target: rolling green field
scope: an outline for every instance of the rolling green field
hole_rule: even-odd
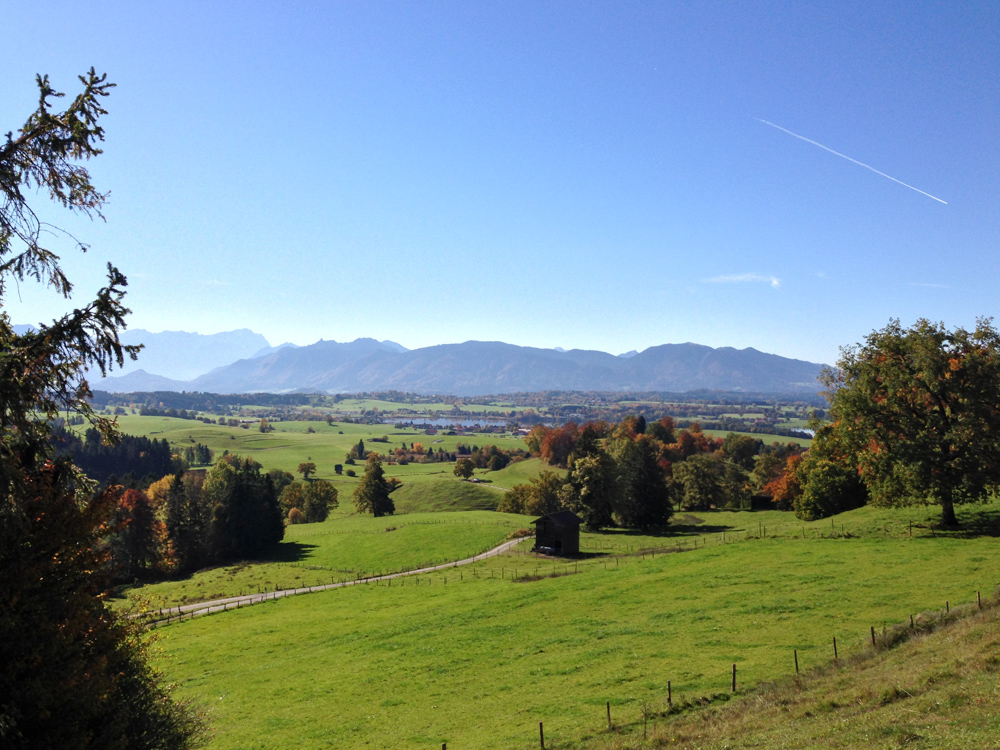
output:
[[[525,442],[518,436],[489,434],[463,435],[428,435],[416,430],[397,430],[391,425],[363,425],[309,421],[273,422],[274,432],[261,433],[254,424],[247,429],[217,425],[207,425],[199,421],[167,417],[124,415],[117,418],[123,433],[168,440],[172,447],[181,449],[199,442],[209,446],[219,457],[224,451],[254,458],[266,471],[275,468],[294,473],[300,463],[311,461],[317,465],[317,478],[334,482],[342,489],[352,489],[359,479],[335,474],[334,465],[344,463],[345,455],[361,438],[368,448],[385,456],[404,444],[421,443],[426,447],[453,452],[460,443],[471,446],[495,445],[507,449],[525,449]],[[477,470],[476,476],[498,487],[507,488],[527,482],[545,469],[558,470],[544,465],[539,459],[529,459],[496,472]],[[426,482],[453,478],[454,463],[411,463],[405,466],[385,463],[386,476],[395,476],[404,482]],[[794,442],[808,446],[810,440],[767,435],[750,434],[753,438],[771,442]],[[485,505],[468,505],[459,499],[452,503],[438,503],[442,509],[466,509]],[[353,468],[360,475],[364,465],[360,464],[353,467],[345,465],[344,470]],[[388,437],[388,443],[371,442],[371,438]],[[715,437],[724,437],[726,432],[706,430]],[[413,507],[413,503],[402,503],[407,507]]]
[[[726,691],[734,661],[743,686],[789,674],[793,648],[804,668],[828,661],[831,637],[837,636],[843,657],[865,649],[871,625],[878,628],[920,612],[968,601],[1000,584],[1000,550],[991,534],[1000,508],[995,505],[964,508],[967,531],[948,535],[933,530],[934,508],[912,508],[901,512],[864,508],[831,521],[802,524],[779,512],[690,514],[679,517],[675,536],[650,537],[620,532],[582,536],[583,558],[577,563],[555,562],[526,555],[527,542],[509,555],[415,578],[316,593],[180,623],[161,629],[162,666],[181,694],[204,706],[216,728],[211,748],[428,747],[537,748],[537,721],[545,721],[547,747],[586,747],[602,739],[605,700],[622,722],[634,722],[644,704],[662,709],[670,679],[675,701]],[[309,559],[318,564],[392,569],[411,560],[398,551],[412,543],[428,551],[436,546],[488,544],[487,529],[495,539],[529,519],[482,512],[459,517],[504,519],[503,528],[473,523],[429,524],[410,540],[385,527],[417,516],[380,520],[382,531],[365,526],[377,519],[340,518],[307,528],[294,543],[312,545]],[[681,544],[684,552],[652,555],[648,550]],[[347,534],[329,534],[340,523]]]
[[[480,446],[492,444],[505,448],[525,448],[524,441],[517,437],[500,435],[428,435],[416,430],[395,430],[392,425],[363,425],[337,423],[294,421],[273,423],[274,432],[262,433],[253,425],[248,429],[218,425],[208,425],[196,420],[186,420],[177,418],[125,415],[117,418],[123,433],[167,440],[172,446],[182,448],[199,442],[209,446],[218,458],[224,451],[254,458],[266,471],[275,468],[294,473],[300,463],[311,461],[317,465],[316,477],[349,486],[355,485],[358,479],[334,474],[334,464],[344,464],[346,453],[361,439],[365,441],[367,449],[386,455],[404,444],[422,443],[426,447],[453,452],[460,443]],[[385,464],[386,475],[399,477],[403,481],[425,481],[454,476],[452,463],[412,463],[406,466]],[[353,467],[359,475],[364,469],[363,462],[354,467],[344,466],[345,470]],[[371,442],[371,438],[377,438],[388,437],[388,443]]]

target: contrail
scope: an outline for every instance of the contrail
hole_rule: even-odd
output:
[[[768,121],[754,117],[757,121],[777,129],[799,139],[816,146],[871,171],[943,204],[948,205],[947,202],[915,187],[893,177],[878,170],[873,167],[834,150],[815,141],[795,133],[787,129]]]

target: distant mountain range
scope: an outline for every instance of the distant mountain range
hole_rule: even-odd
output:
[[[284,345],[272,348],[262,337],[249,331],[234,331],[234,340],[219,348],[215,363],[240,346],[253,351],[201,371],[196,378],[186,374],[210,359],[203,354],[210,342],[138,331],[149,352],[142,369],[93,383],[95,388],[119,392],[163,390],[226,393],[249,392],[350,392],[389,390],[469,396],[496,393],[553,390],[607,391],[663,391],[682,392],[701,389],[763,393],[814,393],[821,389],[817,379],[822,365],[765,353],[752,349],[714,348],[690,343],[662,345],[617,356],[599,351],[543,349],[493,342],[473,341],[408,350],[395,342],[364,338],[346,343],[322,340],[309,346]],[[216,334],[212,342],[224,342],[226,334]]]

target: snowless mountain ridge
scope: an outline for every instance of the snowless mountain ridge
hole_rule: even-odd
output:
[[[245,329],[211,336],[178,332],[151,333],[140,330],[130,331],[128,343],[144,343],[146,347],[131,371],[92,383],[95,388],[118,392],[165,390],[227,393],[269,391],[347,392],[389,390],[469,396],[493,393],[553,390],[610,391],[686,391],[702,389],[764,393],[817,393],[821,387],[817,379],[823,365],[761,352],[755,349],[714,348],[691,343],[662,345],[618,356],[599,351],[532,348],[497,342],[468,341],[409,350],[394,342],[363,338],[350,342],[320,341],[308,346],[282,345],[273,347],[261,336]],[[213,358],[202,355],[215,344]],[[237,356],[220,362],[237,349]]]

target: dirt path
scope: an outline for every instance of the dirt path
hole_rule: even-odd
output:
[[[290,596],[334,589],[428,573],[469,564],[502,554],[522,542],[522,538],[507,541],[483,553],[457,561],[413,570],[352,580],[336,583],[238,596],[179,606],[161,610],[148,623],[149,628],[195,617],[244,607]]]

